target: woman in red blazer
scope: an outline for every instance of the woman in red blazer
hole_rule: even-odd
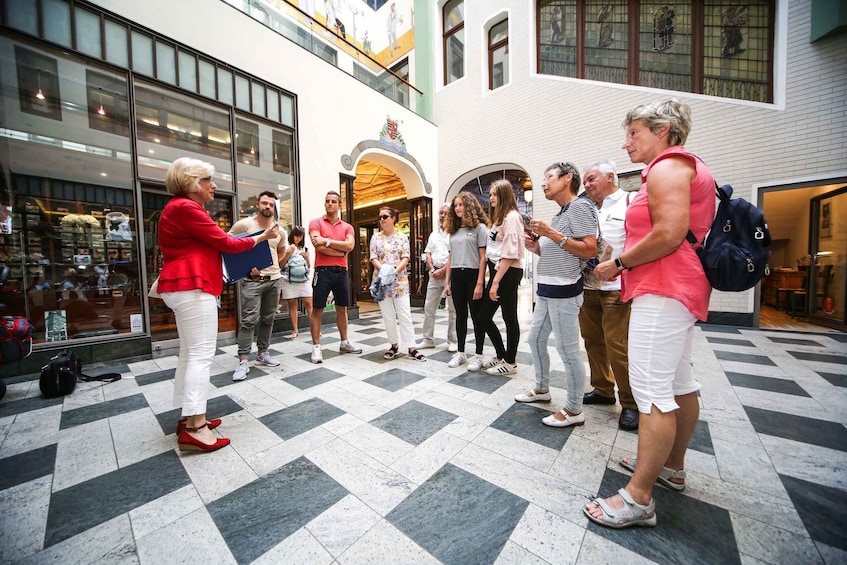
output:
[[[233,238],[221,229],[212,219],[203,204],[214,200],[214,167],[210,164],[193,158],[181,158],[174,161],[166,175],[166,189],[175,196],[166,204],[159,220],[159,246],[164,260],[158,281],[157,290],[168,307],[174,310],[181,348],[174,383],[174,405],[181,407],[181,416],[177,426],[179,450],[213,451],[230,444],[229,438],[217,438],[210,430],[221,424],[221,419],[206,421],[206,401],[212,361],[216,349],[218,318],[218,299],[223,287],[221,252],[236,253],[247,251],[258,243],[277,236],[279,229],[277,225],[255,237]]]

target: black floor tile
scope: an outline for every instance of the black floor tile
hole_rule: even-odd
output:
[[[316,364],[317,368],[289,377],[284,377],[284,381],[302,390],[304,390],[345,376],[342,374]]]
[[[843,366],[846,374],[847,372],[847,356],[841,355],[830,355],[815,353],[788,351],[789,354],[800,360],[817,362],[830,363]]]
[[[710,455],[715,455],[708,422],[699,419],[697,425],[688,446],[691,449]]]
[[[847,387],[847,374],[839,374],[822,372],[818,372],[817,374],[835,386],[843,387]]]
[[[0,491],[52,473],[54,470],[57,447],[56,443],[9,457],[0,460]]]
[[[140,386],[144,386],[168,380],[173,379],[175,375],[175,368],[173,369],[168,369],[135,376],[136,383]]]
[[[527,501],[448,463],[438,471],[386,516],[387,520],[437,559],[446,564],[489,564],[495,561],[528,506]]]
[[[307,524],[347,495],[348,491],[306,458],[301,457],[211,503],[207,507],[220,532],[238,563],[250,563]]]
[[[221,418],[244,409],[227,395],[222,396],[215,397],[208,400],[206,409],[207,413],[207,419],[212,419]],[[156,415],[157,420],[161,428],[165,434],[169,434],[174,433],[181,412],[181,408],[176,408]],[[225,420],[221,426],[226,426]]]
[[[494,392],[511,380],[510,378],[503,376],[495,376],[489,375],[483,370],[473,372],[467,372],[448,381],[452,384],[485,393],[490,394]]]
[[[175,451],[169,451],[53,493],[50,500],[44,546],[46,548],[190,484],[190,480]]]
[[[397,368],[393,368],[385,372],[363,380],[370,384],[392,392],[395,392],[405,387],[424,379],[421,375]]]
[[[433,352],[427,355],[428,360],[441,361],[439,362],[448,363],[452,357],[456,352],[450,352],[446,349],[442,349]],[[459,367],[465,367],[463,365]]]
[[[827,337],[836,341],[843,343],[847,343],[847,333],[838,333],[840,334],[832,333],[826,333],[828,334],[823,334]]]
[[[300,434],[320,426],[327,422],[345,414],[342,410],[318,398],[313,398],[259,418],[262,423],[284,440],[290,439]]]
[[[107,401],[92,405],[63,412],[61,418],[60,429],[66,429],[75,426],[114,416],[123,414],[148,407],[148,404],[143,394],[136,394],[129,396]]]
[[[553,408],[552,403],[549,411],[533,405],[516,402],[495,420],[490,427],[558,451],[562,449],[575,427],[556,428],[544,425],[541,420],[545,417],[550,415]]]
[[[779,476],[812,539],[843,550],[847,552],[847,537],[844,529],[847,522],[847,491],[830,487],[784,475]]]
[[[376,336],[364,339],[358,339],[357,344],[370,346],[385,345],[386,352],[390,346],[385,336],[381,335],[382,336]]]
[[[768,356],[733,352],[717,350],[717,348],[714,352],[718,360],[749,363],[758,365],[762,365],[777,366]]]
[[[663,488],[653,488],[653,494],[656,505],[657,526],[653,528],[634,527],[619,529],[613,529],[589,522],[587,529],[644,557],[659,563],[679,563],[728,564],[741,563],[729,511],[689,497],[683,494]],[[605,498],[611,496],[628,483],[630,476],[607,468],[600,489],[600,495]]]
[[[363,334],[367,335],[374,334],[378,334],[380,333],[385,334],[385,329],[382,327],[367,327],[363,328],[356,328],[356,332],[359,334]]]
[[[808,393],[793,380],[768,377],[730,372],[725,372],[732,386],[754,389],[793,395],[798,396],[811,397]]]
[[[731,345],[749,347],[756,347],[751,341],[744,339],[738,339],[707,336],[707,341],[711,344],[716,344]]]
[[[7,401],[0,404],[0,418],[49,407],[63,404],[65,398],[61,397],[50,398],[38,397],[31,397],[18,400]]]
[[[701,327],[704,332],[720,333],[739,334],[741,333],[737,327],[733,326],[726,326],[714,325],[698,323],[697,325]]]
[[[767,336],[769,340],[775,343],[794,345],[800,345],[814,347],[825,347],[817,341],[806,339],[790,338],[774,336]]]
[[[232,377],[235,370],[211,375],[210,380],[211,384],[217,388],[228,386],[233,384]],[[259,378],[268,375],[270,368],[263,365],[254,365],[250,364],[247,376],[245,380],[250,380]]]
[[[757,433],[780,437],[800,442],[842,451],[847,451],[847,430],[843,425],[832,422],[745,406],[744,408],[753,426]]]
[[[370,421],[371,425],[414,445],[419,445],[458,417],[456,415],[417,401],[412,400]]]

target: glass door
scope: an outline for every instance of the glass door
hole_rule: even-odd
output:
[[[847,216],[847,185],[839,189],[819,196],[812,200],[812,238],[811,255],[814,259],[809,269],[808,288],[808,312],[819,322],[832,327],[847,329],[847,245],[847,224],[844,220]]]

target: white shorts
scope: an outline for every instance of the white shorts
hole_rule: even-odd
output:
[[[310,277],[308,281],[297,283],[291,283],[283,279],[282,292],[282,298],[286,300],[313,296],[312,280]]]
[[[653,404],[663,413],[679,409],[674,397],[695,392],[702,387],[694,378],[691,363],[691,351],[696,318],[679,300],[657,295],[644,295],[633,299],[629,329],[629,365],[630,383],[634,399],[641,413],[650,413]]]

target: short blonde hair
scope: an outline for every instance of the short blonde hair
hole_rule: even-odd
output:
[[[185,196],[195,191],[197,187],[199,179],[210,177],[214,175],[215,170],[212,164],[197,159],[184,157],[176,159],[167,171],[165,179],[166,188],[169,193],[175,196]]]
[[[658,101],[648,104],[642,104],[636,106],[628,112],[623,123],[624,129],[637,120],[641,120],[648,129],[657,135],[665,124],[669,124],[668,142],[669,146],[684,145],[691,130],[691,110],[689,105],[676,98]]]

